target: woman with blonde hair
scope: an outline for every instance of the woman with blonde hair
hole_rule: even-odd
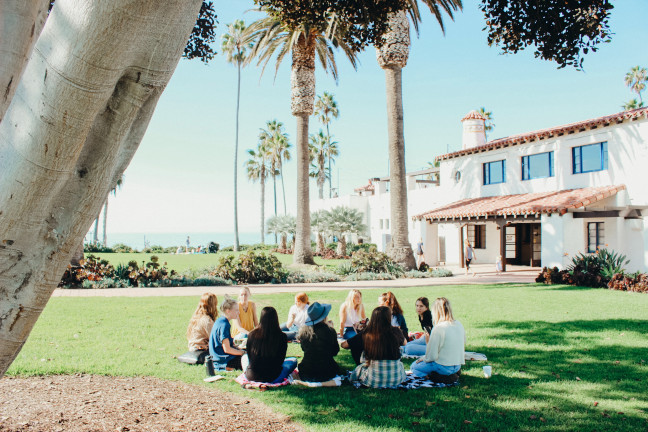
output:
[[[209,338],[214,322],[218,316],[218,300],[216,295],[211,293],[204,293],[201,298],[197,307],[191,319],[187,329],[187,335],[189,351],[204,351],[208,350],[208,346]]]
[[[424,377],[433,372],[446,376],[455,374],[461,369],[461,365],[465,364],[465,330],[462,324],[454,318],[450,302],[445,297],[436,299],[432,306],[433,328],[430,334],[425,336],[427,343],[425,356],[419,359],[411,365],[411,371],[414,376]]]
[[[342,338],[346,340],[351,338],[357,334],[354,329],[353,325],[366,318],[366,314],[364,306],[362,302],[362,295],[360,291],[356,289],[352,289],[349,293],[344,303],[340,307],[339,315],[340,319],[340,329],[339,333]]]
[[[378,306],[386,306],[390,308],[392,313],[392,326],[400,328],[406,340],[409,340],[408,328],[404,317],[402,308],[401,307],[395,296],[392,292],[385,292],[379,296],[378,301]]]
[[[247,337],[250,331],[254,329],[258,324],[256,312],[256,306],[254,302],[249,301],[251,294],[250,290],[248,286],[244,286],[240,288],[238,302],[239,315],[237,319],[233,320],[232,335],[236,339],[242,339]]]
[[[236,301],[227,297],[220,307],[222,314],[215,322],[210,334],[209,343],[209,351],[212,358],[215,370],[231,370],[236,369],[241,370],[241,357],[246,352],[235,347],[231,334],[231,327],[229,321],[238,318],[239,311]]]

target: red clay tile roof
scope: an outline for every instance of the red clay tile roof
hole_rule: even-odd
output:
[[[583,131],[589,129],[594,129],[600,126],[606,127],[614,123],[621,123],[628,120],[635,120],[643,118],[648,118],[648,107],[645,107],[588,120],[536,131],[526,133],[498,139],[489,142],[484,145],[463,150],[443,155],[437,157],[436,160],[446,160],[467,155],[525,143]]]
[[[374,191],[375,187],[372,182],[371,180],[370,180],[368,185],[362,186],[354,189],[355,192],[370,191]]]
[[[485,120],[486,120],[484,116],[479,112],[477,110],[473,110],[471,111],[463,117],[461,121],[472,119]]]
[[[620,191],[626,189],[626,185],[612,185],[614,186],[593,187],[558,191],[474,198],[458,201],[428,212],[413,217],[414,220],[434,220],[477,217],[500,216],[550,214],[554,213],[565,214],[568,210],[583,207],[614,195]]]

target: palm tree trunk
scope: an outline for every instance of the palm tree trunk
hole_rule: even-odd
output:
[[[309,192],[309,162],[308,139],[308,131],[309,117],[307,114],[297,115],[297,205],[296,230],[293,259],[294,263],[305,264],[314,264],[311,248],[310,239],[310,229]]]
[[[96,217],[94,225],[93,243],[95,246],[98,242],[98,238],[99,220],[99,216]]]
[[[324,238],[322,234],[318,232],[317,237],[317,252],[319,253],[323,253],[325,248]]]
[[[276,182],[276,177],[275,173],[276,169],[275,169],[274,163],[271,168],[272,168],[273,187],[274,205],[274,216],[277,216],[277,203]],[[278,242],[277,234],[275,231],[274,236],[274,243],[277,244]]]
[[[387,98],[390,172],[390,195],[391,231],[392,239],[387,251],[388,255],[395,261],[407,269],[414,269],[416,264],[408,237],[407,194],[405,162],[403,110],[402,103],[402,70],[400,66],[385,67]]]
[[[261,244],[266,244],[264,243],[265,235],[265,225],[264,227],[265,219],[264,211],[265,209],[265,176],[263,173],[260,177],[261,193],[261,218],[260,222],[261,234]]]
[[[331,150],[329,126],[327,122],[326,126],[327,134],[327,142],[329,147],[328,150],[328,159],[329,181],[329,198],[332,198],[332,182],[331,161],[331,156],[330,152]]]
[[[341,234],[338,239],[337,250],[337,254],[342,256],[346,256],[347,246],[346,238],[344,234]]]
[[[107,248],[107,221],[108,201],[108,196],[104,205],[103,218],[103,246]]]
[[[319,199],[323,199],[324,195],[324,186],[326,181],[325,170],[325,163],[324,156],[322,153],[322,157],[318,160],[319,169],[318,176],[318,182],[317,180],[318,187]]]
[[[282,189],[283,200],[284,210],[284,215],[288,214],[287,213],[286,197],[285,190],[285,186],[283,172],[283,167],[281,164],[280,168],[280,172]]]
[[[239,114],[240,92],[241,70],[240,60],[237,64],[237,96],[236,109],[235,132],[235,141],[234,164],[234,231],[235,235],[234,244],[234,251],[239,251],[238,219],[237,208],[237,179],[238,157],[238,146],[239,124]]]
[[[311,32],[308,36],[301,35],[292,50],[291,91],[291,112],[296,117],[297,129],[296,139],[297,155],[297,201],[296,232],[294,244],[293,262],[300,264],[314,264],[311,247],[310,236],[309,183],[309,158],[308,135],[309,117],[313,112],[315,96],[315,34]]]
[[[285,234],[281,234],[281,238],[280,249],[282,250],[286,250],[287,248],[287,235]]]

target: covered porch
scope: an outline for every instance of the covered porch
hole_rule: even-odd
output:
[[[568,213],[583,213],[585,207],[607,199],[626,189],[623,185],[534,193],[464,199],[413,217],[414,220],[422,223],[421,232],[424,242],[426,263],[433,265],[446,265],[453,262],[464,268],[465,241],[469,240],[475,251],[475,263],[489,265],[494,270],[498,255],[502,257],[502,270],[506,272],[510,265],[536,267],[543,265],[543,236],[549,235],[551,250],[558,248],[563,255],[565,238],[563,234],[558,238],[552,230],[543,229],[543,221],[552,215],[561,217]],[[571,229],[582,229],[572,224]],[[588,215],[595,213],[589,210]]]

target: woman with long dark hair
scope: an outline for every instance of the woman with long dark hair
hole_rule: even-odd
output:
[[[364,351],[361,358],[361,364],[352,372],[351,380],[360,382],[366,386],[376,388],[387,388],[396,386],[405,380],[406,376],[403,364],[400,360],[400,347],[406,343],[400,328],[392,326],[392,313],[390,308],[386,306],[379,306],[374,310],[367,326],[362,335],[364,346]]]
[[[378,306],[388,306],[391,310],[392,316],[391,320],[392,326],[400,328],[406,340],[409,340],[408,330],[406,322],[403,313],[403,311],[395,296],[392,292],[385,292],[379,296],[378,301]]]
[[[426,339],[425,334],[429,335],[431,332],[433,327],[432,316],[430,309],[428,297],[421,297],[416,300],[415,305],[416,311],[423,333],[419,338],[412,340],[405,345],[404,354],[412,356],[424,356],[426,349]]]
[[[287,350],[287,337],[280,327],[276,309],[272,307],[264,307],[261,312],[258,326],[249,333],[246,347],[247,355],[242,358],[242,367],[248,380],[252,381],[272,383],[278,383],[284,380],[297,366],[296,358],[285,358]]]

